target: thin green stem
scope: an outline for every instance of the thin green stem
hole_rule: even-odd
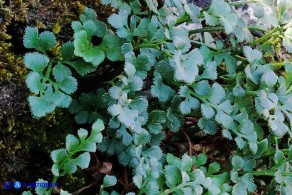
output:
[[[246,91],[246,95],[256,97],[258,96],[258,92],[256,91]]]
[[[140,191],[139,189],[138,195],[143,195],[141,194],[145,193],[145,186],[146,186],[148,182],[149,181],[145,180],[142,185]]]
[[[54,60],[50,60],[48,66],[48,67],[45,74],[45,79],[48,80],[50,79],[50,75],[52,70],[52,65]]]
[[[192,183],[181,183],[181,184],[173,188],[169,189],[166,190],[161,193],[161,195],[166,195],[170,194],[179,189],[181,189],[185,187],[186,186],[192,186]]]
[[[199,41],[191,40],[192,43],[203,46],[210,48],[209,49],[217,51],[217,49],[208,45],[204,43]]]
[[[163,52],[167,57],[172,58],[173,57],[173,53],[172,55],[168,50],[163,50]]]
[[[168,189],[162,192],[161,195],[166,195],[170,194],[176,190],[179,189],[183,188],[186,184],[185,183],[181,183],[181,184],[177,186],[174,188]]]
[[[137,50],[141,48],[152,48],[159,49],[159,48],[158,44],[141,44],[136,46],[135,45],[134,50]]]
[[[276,149],[279,150],[279,143],[277,138],[275,137],[274,136],[275,146],[276,144]]]
[[[253,172],[248,172],[250,173],[254,176],[269,176],[274,177],[275,176],[275,172],[271,171],[251,171]],[[292,173],[282,173],[283,176],[292,176]]]
[[[225,52],[229,52],[231,49],[232,48],[223,49],[219,49],[219,50],[209,45],[208,45],[205,43],[199,41],[191,40],[191,44],[192,43],[203,46],[207,47],[212,50],[216,52],[214,53],[215,55],[220,54]]]
[[[185,22],[186,22],[190,21],[190,17],[186,14],[184,14],[184,15],[178,18],[175,24],[177,26],[184,23]]]
[[[228,4],[231,6],[237,6],[249,3],[258,2],[260,1],[257,0],[251,0],[247,1],[243,1],[231,2]]]
[[[216,26],[214,27],[206,27],[198,29],[197,29],[190,31],[190,34],[200,33],[207,32],[212,32],[223,31],[224,29],[225,28],[220,26]]]
[[[288,89],[286,93],[289,94],[291,91],[292,93],[292,84],[289,89]]]
[[[90,137],[86,140],[82,141],[78,147],[72,151],[68,153],[67,157],[61,162],[63,163],[60,163],[59,168],[60,169],[62,169],[67,161],[75,154],[80,151],[80,150],[88,141],[88,139],[89,141],[91,137]]]
[[[54,187],[53,184],[54,186],[58,179],[58,176],[54,176],[52,182],[52,184],[51,189],[50,187],[46,194],[47,195],[51,195],[52,192]]]
[[[254,25],[251,25],[247,27],[249,28],[247,29],[251,30],[255,30],[264,32],[268,31],[258,26]]]
[[[173,189],[168,189],[161,193],[161,195],[166,195],[170,194],[176,190],[176,188],[171,188]]]
[[[239,55],[235,55],[235,59],[236,58],[244,62],[248,61],[247,60],[247,59]]]
[[[191,90],[190,91],[191,95],[192,95],[196,98],[203,102],[203,103],[207,104],[215,109],[219,109],[218,108],[215,104],[212,104],[212,103],[208,101],[204,98],[198,95],[194,92]]]
[[[275,154],[275,150],[269,150],[265,152],[262,156],[263,157],[269,157],[274,155]],[[289,148],[284,148],[286,149],[281,149],[281,150],[285,155],[289,155]]]
[[[161,191],[161,195],[167,195],[173,192],[175,190],[173,189],[168,189],[166,190],[162,192]]]
[[[219,78],[227,81],[232,81],[236,79],[235,77],[227,77],[223,75],[221,76],[219,76]]]
[[[275,28],[269,31],[264,35],[261,37],[257,39],[251,43],[249,44],[252,46],[265,41],[269,38],[275,34],[273,33],[276,33],[279,29],[280,28]]]
[[[225,30],[223,26],[217,26],[213,27],[206,27],[198,29],[197,29],[190,31],[190,35],[191,34],[206,32],[214,32],[221,31]],[[253,26],[250,26],[246,27],[250,30],[256,30],[264,32],[266,32],[266,30],[261,28],[257,26],[251,25]]]
[[[275,176],[275,173],[274,172],[266,171],[253,171],[248,173],[252,174],[254,176],[273,176],[271,177]]]

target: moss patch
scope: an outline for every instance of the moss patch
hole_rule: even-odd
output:
[[[46,30],[53,31],[56,35],[59,42],[63,43],[72,39],[73,33],[71,26],[71,21],[79,19],[77,17],[82,13],[85,5],[94,9],[99,13],[100,19],[105,18],[112,13],[111,8],[100,5],[99,1],[73,1],[69,0],[61,1],[31,0],[26,1],[18,0],[14,0],[6,1],[0,0],[0,102],[0,171],[1,175],[0,182],[17,180],[28,182],[35,182],[38,178],[51,179],[52,177],[50,169],[52,164],[50,157],[50,151],[64,146],[65,137],[67,133],[77,134],[71,131],[77,129],[72,116],[65,111],[60,109],[48,116],[38,120],[32,118],[27,102],[27,98],[29,94],[24,82],[27,71],[23,63],[23,56],[28,50],[24,48],[22,42],[25,26],[37,26],[41,31]],[[61,181],[65,184],[74,182],[75,186],[82,186],[84,181],[69,177]],[[10,190],[9,193],[15,194],[20,192]]]

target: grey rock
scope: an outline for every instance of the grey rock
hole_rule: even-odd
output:
[[[213,0],[189,0],[190,3],[193,3],[198,6],[202,8],[206,8],[206,7],[210,6],[210,5],[212,1]]]

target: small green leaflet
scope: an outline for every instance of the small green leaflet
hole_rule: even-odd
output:
[[[38,29],[34,27],[26,27],[24,36],[23,41],[23,43],[26,48],[33,48],[38,50],[42,52],[46,52],[45,51],[53,48],[56,44],[57,43],[55,35],[51,32],[47,31],[45,31],[39,34],[38,31]]]
[[[175,51],[174,58],[170,60],[170,63],[173,67],[175,71],[175,79],[179,81],[183,81],[187,83],[191,83],[194,82],[199,73],[198,66],[199,65],[203,64],[203,58],[201,54],[198,49],[193,49],[193,50],[186,54],[182,54],[182,51]]]
[[[97,46],[91,46],[89,41],[88,38],[86,31],[82,30],[74,33],[74,48],[75,46],[74,54],[81,57],[87,62],[91,63],[96,67],[102,62],[103,62],[105,58],[105,54],[101,47]]]
[[[152,85],[151,90],[151,92],[153,96],[158,98],[160,100],[158,101],[164,102],[168,101],[174,94],[175,92],[172,88],[168,86],[163,83],[162,78],[160,74],[161,73],[155,72],[153,81],[154,85]]]

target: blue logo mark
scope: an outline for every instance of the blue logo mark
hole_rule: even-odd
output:
[[[15,181],[14,183],[14,187],[17,189],[21,188],[21,183],[19,181]]]
[[[6,181],[3,186],[4,186],[5,189],[11,189],[12,187],[12,182]]]

